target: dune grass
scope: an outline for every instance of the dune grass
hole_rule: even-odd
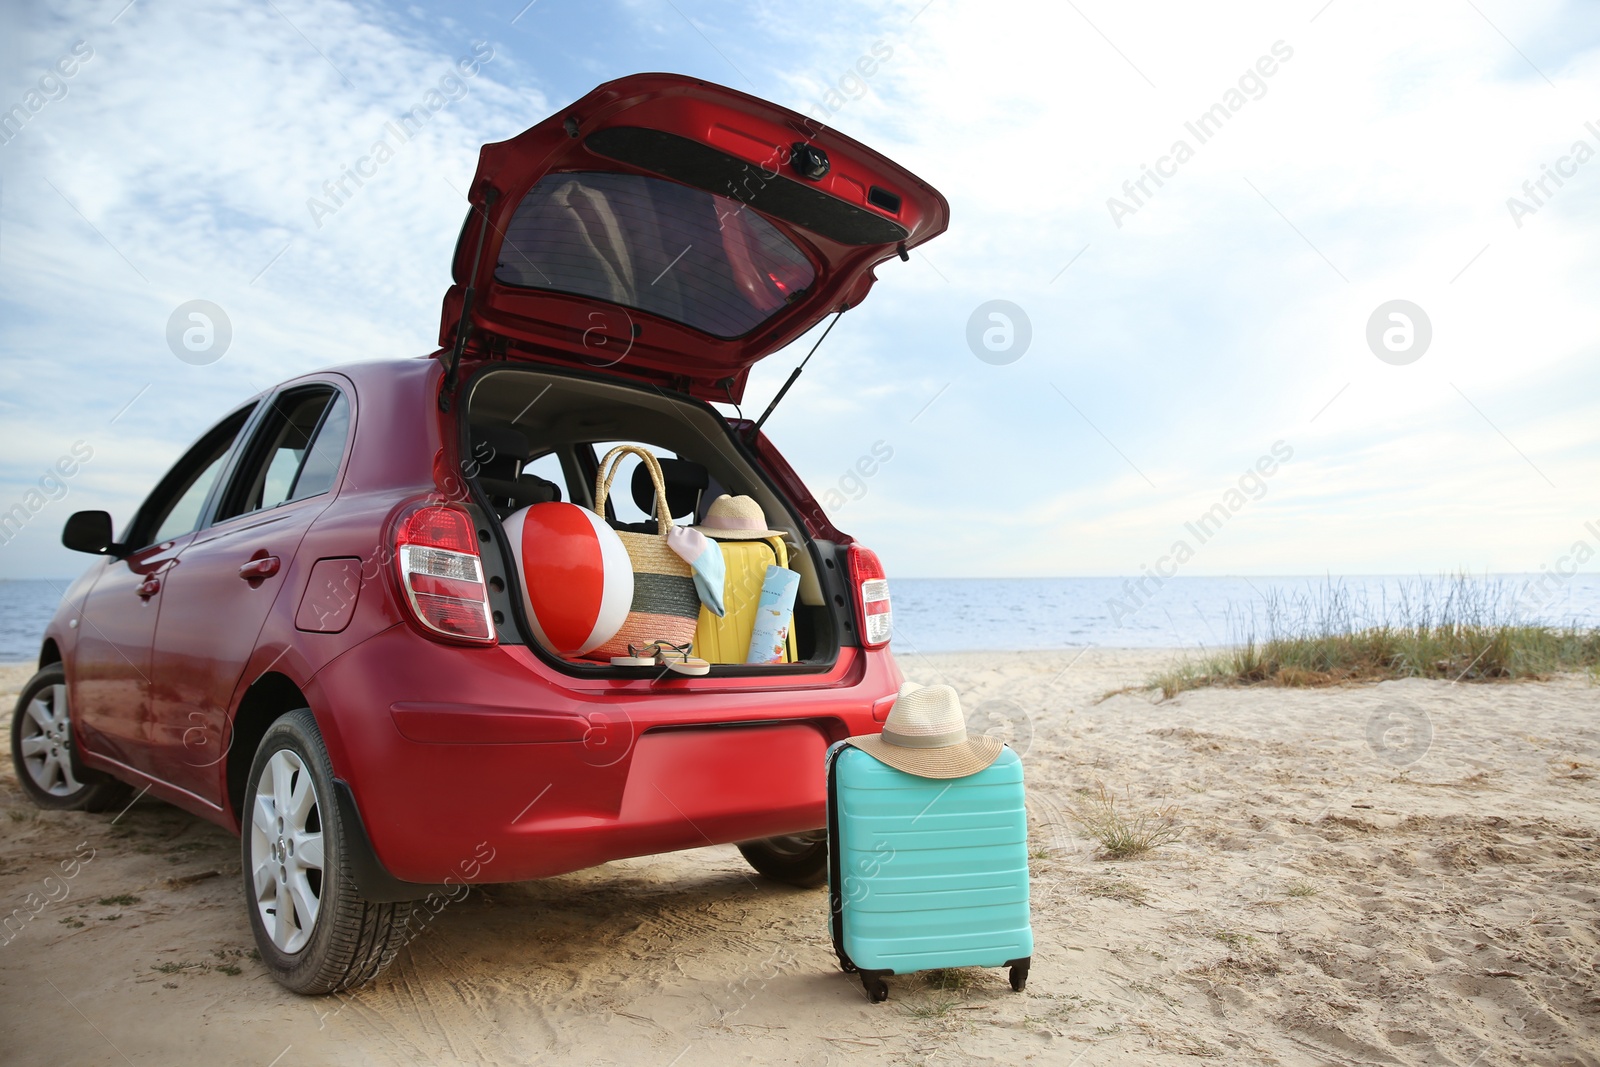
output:
[[[1525,587],[1461,575],[1402,584],[1396,598],[1375,604],[1336,581],[1300,594],[1273,590],[1246,612],[1229,612],[1234,646],[1186,658],[1148,681],[1167,699],[1185,690],[1211,686],[1320,686],[1404,678],[1428,678],[1464,681],[1544,678],[1558,672],[1585,671],[1600,679],[1600,629],[1552,625],[1531,618]]]
[[[1158,847],[1178,841],[1184,832],[1177,808],[1170,805],[1151,810],[1131,811],[1118,806],[1118,798],[1102,783],[1097,783],[1094,791],[1082,790],[1078,800],[1069,806],[1067,814],[1101,845],[1100,858],[1120,860],[1142,857]]]

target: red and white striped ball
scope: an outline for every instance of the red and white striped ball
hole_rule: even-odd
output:
[[[564,656],[580,656],[605,643],[619,631],[629,612],[633,596],[633,568],[620,538],[596,513],[569,502],[534,503],[512,514],[503,523],[513,551],[523,591],[523,605],[538,636],[549,648]]]

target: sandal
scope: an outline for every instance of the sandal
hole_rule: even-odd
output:
[[[610,662],[614,666],[637,667],[652,667],[657,665],[657,649],[665,643],[658,640],[645,646],[641,649],[637,648],[630,643],[628,647],[628,655],[611,657]]]
[[[702,676],[708,674],[710,667],[709,661],[691,656],[692,644],[675,645],[662,641],[654,642],[655,654],[654,663],[677,673],[692,676]]]

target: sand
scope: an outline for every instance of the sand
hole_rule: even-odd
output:
[[[446,909],[377,984],[351,994],[311,1000],[281,991],[252,957],[233,838],[162,804],[142,800],[122,816],[38,813],[22,799],[8,763],[0,780],[0,914],[60,889],[44,880],[75,855],[93,857],[0,951],[0,1060],[6,1063],[483,1064],[827,1064],[853,1057],[888,1063],[1174,1064],[1204,1060],[1245,1064],[1600,1064],[1600,691],[1587,676],[1491,686],[1412,681],[1318,691],[1210,690],[1159,703],[1147,691],[1099,697],[1140,681],[1170,653],[1093,650],[1052,654],[900,656],[910,678],[951,683],[1025,755],[1033,820],[1035,961],[1026,994],[1011,993],[1001,971],[956,971],[941,989],[914,975],[891,979],[891,1000],[869,1005],[856,978],[838,972],[825,928],[826,894],[756,880],[731,846],[621,862],[543,882],[485,887]],[[1104,861],[1066,813],[1102,782],[1134,812],[1175,804],[1184,836],[1140,860]],[[0,671],[0,687],[13,695],[28,671]]]

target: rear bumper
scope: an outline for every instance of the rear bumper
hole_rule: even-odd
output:
[[[425,894],[440,883],[524,881],[589,867],[609,860],[816,829],[825,823],[824,751],[834,740],[879,729],[872,708],[894,694],[901,678],[889,653],[846,649],[829,675],[759,679],[608,680],[583,691],[567,688],[525,648],[468,649],[438,645],[396,626],[336,658],[307,687],[337,774],[348,786],[346,827],[358,823],[370,845],[371,868],[357,879],[388,899]]]

